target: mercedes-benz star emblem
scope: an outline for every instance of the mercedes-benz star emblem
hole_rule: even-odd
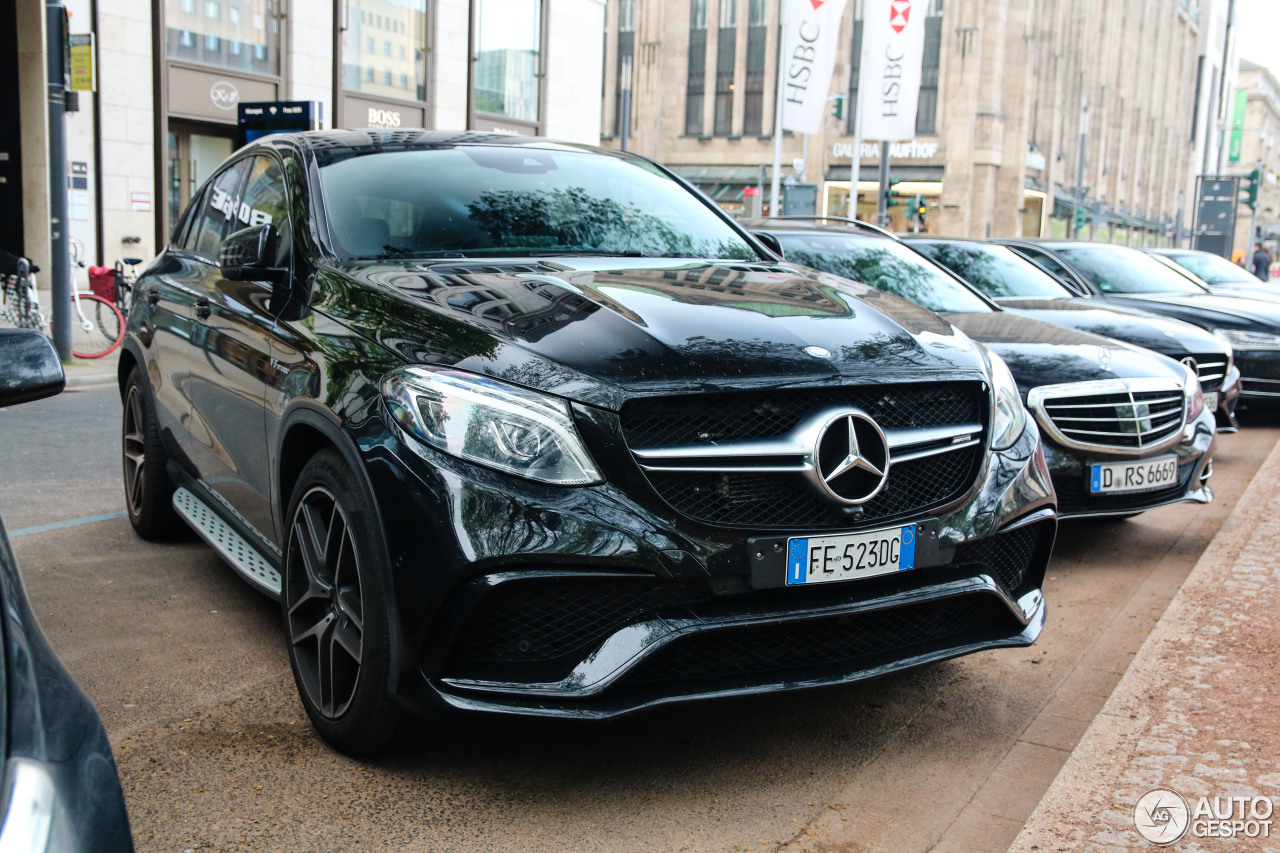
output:
[[[816,345],[804,347],[804,352],[809,355],[816,358],[827,359],[832,358],[832,353],[825,348]]]
[[[888,444],[884,433],[872,419],[862,412],[852,411],[837,414],[830,418],[819,434],[815,450],[815,460],[819,484],[823,491],[840,503],[847,505],[855,505],[865,503],[881,490],[886,480],[889,468]]]
[[[1193,356],[1187,356],[1179,360],[1194,373],[1198,375],[1198,364],[1196,360]]]

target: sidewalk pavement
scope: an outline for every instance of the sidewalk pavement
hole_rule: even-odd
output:
[[[1134,816],[1137,800],[1156,787],[1170,789],[1183,797],[1192,818],[1185,835],[1169,849],[1191,851],[1211,850],[1280,851],[1280,665],[1280,560],[1280,449],[1277,445],[1203,555],[1016,839],[1010,851],[1107,851],[1156,849],[1135,829]],[[1224,816],[1228,808],[1256,837],[1203,837],[1203,833],[1221,826],[1195,819],[1203,797]],[[1246,822],[1273,810],[1267,838],[1260,822]],[[1270,807],[1264,800],[1227,803],[1225,797],[1270,798]]]
[[[117,371],[119,349],[101,358],[91,360],[74,358],[63,364],[67,388],[83,387],[106,384],[113,384],[117,382]]]

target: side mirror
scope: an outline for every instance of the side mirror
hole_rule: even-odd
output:
[[[779,256],[784,258],[785,256],[781,243],[775,235],[765,232],[752,232],[755,237],[768,248]]]
[[[261,281],[275,283],[283,282],[287,277],[288,269],[273,266],[277,257],[278,233],[274,225],[266,224],[242,229],[227,236],[222,244],[219,256],[219,267],[224,278],[235,281]]]
[[[55,395],[64,389],[65,379],[61,363],[51,341],[40,331],[28,329],[0,329],[0,407],[12,405]]]

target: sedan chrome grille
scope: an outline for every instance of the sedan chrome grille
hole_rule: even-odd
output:
[[[1218,390],[1221,386],[1228,367],[1228,363],[1221,354],[1207,354],[1190,356],[1195,362],[1197,374],[1203,391],[1210,392]]]
[[[1174,381],[1153,379],[1119,379],[1094,382],[1072,383],[1034,388],[1028,396],[1028,407],[1051,438],[1064,446],[1087,450],[1102,450],[1129,455],[1145,455],[1171,446],[1179,440],[1185,420],[1187,402],[1184,387]]]

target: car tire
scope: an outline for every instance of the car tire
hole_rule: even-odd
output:
[[[172,499],[174,488],[167,472],[167,457],[161,441],[152,403],[139,368],[134,367],[127,378],[122,396],[123,406],[121,435],[123,478],[127,512],[132,526],[143,539],[156,541],[170,539],[188,534],[189,528],[173,508]]]
[[[287,516],[289,522],[281,597],[283,618],[291,666],[304,708],[321,737],[340,752],[359,757],[380,754],[399,741],[406,740],[413,718],[394,698],[389,687],[392,671],[387,567],[377,518],[353,472],[334,448],[320,451],[305,464],[293,489]]]

